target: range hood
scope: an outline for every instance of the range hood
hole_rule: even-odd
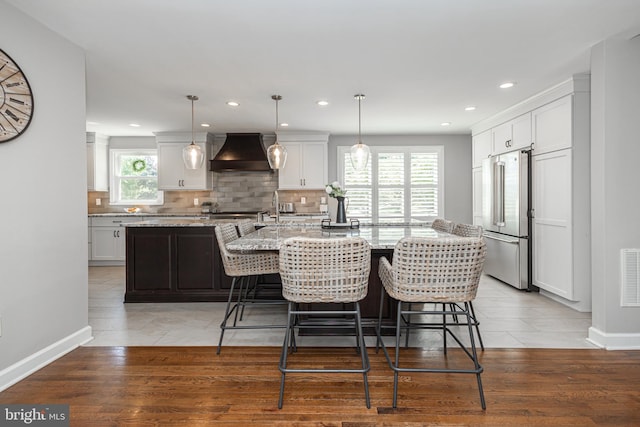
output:
[[[210,170],[217,172],[230,171],[272,171],[268,163],[266,151],[263,144],[263,137],[261,133],[228,133],[225,142],[220,150],[210,162]]]

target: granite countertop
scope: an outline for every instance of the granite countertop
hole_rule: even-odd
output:
[[[244,252],[260,250],[279,250],[281,242],[288,238],[301,236],[317,238],[323,238],[357,236],[365,238],[370,244],[373,249],[394,249],[395,245],[401,238],[410,236],[425,237],[447,237],[452,235],[437,231],[428,226],[415,225],[411,226],[387,226],[383,225],[361,226],[357,229],[346,228],[324,229],[320,227],[274,226],[269,225],[227,244],[229,250]]]
[[[122,224],[120,225],[124,227],[214,227],[217,225],[230,222],[230,219],[202,219],[197,217],[193,219],[161,219],[153,220],[153,219],[130,223]]]
[[[205,217],[209,214],[195,213],[149,213],[141,212],[137,213],[115,212],[110,212],[108,213],[96,213],[88,214],[89,217],[123,217],[155,217],[192,217],[196,218]]]

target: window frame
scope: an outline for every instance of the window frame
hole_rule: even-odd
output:
[[[158,149],[146,148],[115,148],[109,150],[110,167],[109,169],[110,191],[110,205],[120,206],[131,205],[143,205],[152,206],[164,204],[164,192],[158,189],[156,199],[127,200],[120,198],[119,183],[120,179],[124,178],[133,179],[143,179],[155,178],[156,182],[158,181],[158,176],[152,177],[147,176],[143,177],[133,176],[119,176],[116,168],[119,163],[119,157],[123,155],[138,156],[153,156],[158,157]]]
[[[369,146],[371,153],[369,161],[371,166],[371,186],[365,185],[357,187],[359,188],[371,188],[372,215],[371,219],[372,223],[376,223],[380,222],[378,193],[380,188],[378,174],[379,170],[378,165],[378,154],[383,153],[402,153],[404,156],[404,182],[403,187],[405,196],[403,222],[410,222],[414,220],[429,222],[438,217],[445,217],[444,206],[444,145],[414,146],[381,146]],[[415,215],[411,215],[411,176],[410,167],[411,159],[410,155],[414,153],[436,153],[438,160],[437,172],[438,176],[436,188],[438,196],[437,205],[437,212],[435,216],[416,217]],[[337,175],[338,181],[344,185],[347,192],[349,189],[345,184],[345,154],[350,153],[350,146],[337,146]],[[417,185],[415,188],[424,188]]]

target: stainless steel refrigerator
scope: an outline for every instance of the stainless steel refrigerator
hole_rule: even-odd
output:
[[[484,272],[519,289],[529,289],[531,265],[529,237],[531,229],[530,216],[530,199],[529,195],[530,183],[530,151],[517,150],[484,159],[482,167],[482,195],[483,225],[487,250]]]

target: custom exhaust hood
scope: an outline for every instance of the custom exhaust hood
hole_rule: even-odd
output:
[[[210,162],[210,170],[215,172],[236,171],[272,171],[268,163],[266,151],[263,144],[263,137],[261,133],[228,133],[225,142],[220,150]]]

